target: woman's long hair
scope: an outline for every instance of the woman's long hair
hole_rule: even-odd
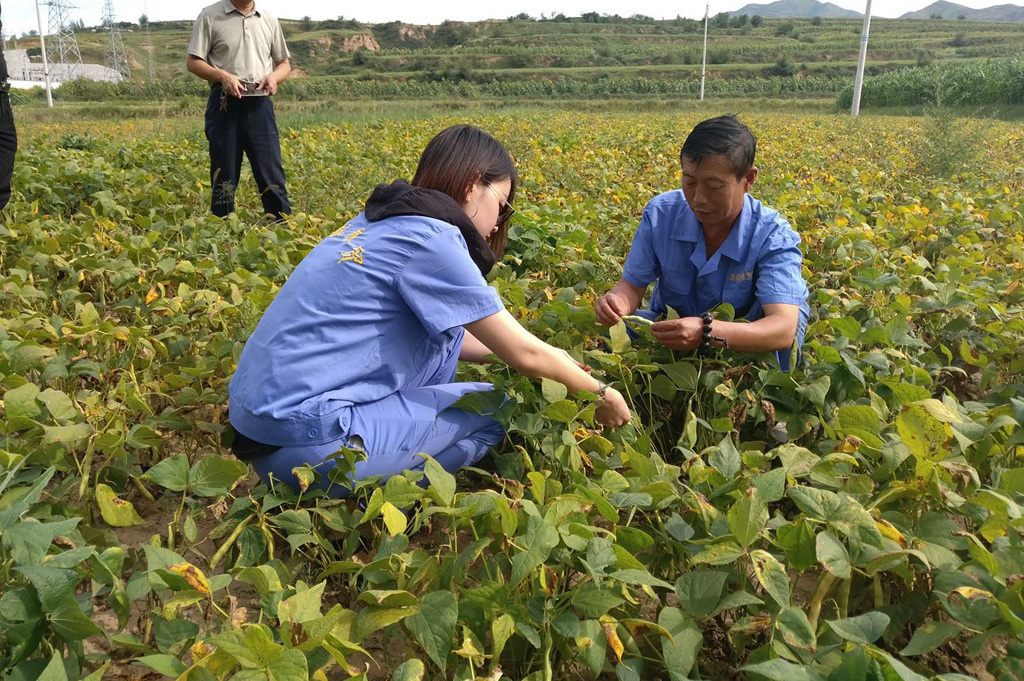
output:
[[[428,143],[421,156],[412,184],[417,186],[440,191],[448,195],[461,205],[466,199],[466,189],[477,182],[491,184],[508,179],[512,185],[506,201],[511,205],[516,193],[517,177],[515,166],[508,152],[501,143],[488,133],[469,125],[456,125],[441,131]],[[502,258],[506,246],[509,223],[508,218],[498,224],[498,229],[488,239],[488,243],[498,260]]]

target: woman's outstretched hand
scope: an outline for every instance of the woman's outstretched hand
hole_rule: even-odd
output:
[[[632,416],[631,412],[622,395],[616,389],[608,387],[606,391],[604,399],[595,411],[595,418],[601,425],[611,428],[618,428],[630,422]]]

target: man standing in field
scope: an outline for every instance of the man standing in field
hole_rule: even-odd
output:
[[[8,71],[2,48],[0,48],[0,209],[4,208],[9,201],[11,194],[11,185],[15,156],[17,148],[17,137],[9,94]],[[0,22],[0,32],[2,32],[2,22]]]
[[[747,194],[759,173],[755,165],[756,137],[735,116],[724,116],[700,122],[685,140],[681,151],[682,189],[663,193],[647,203],[619,282],[596,303],[597,321],[609,327],[638,309],[650,283],[657,282],[648,309],[639,314],[653,320],[661,318],[671,306],[681,318],[655,322],[650,328],[655,340],[672,349],[705,351],[711,347],[724,347],[743,352],[775,351],[782,369],[790,370],[792,350],[800,348],[809,315],[808,292],[802,273],[800,237],[778,213]],[[747,318],[750,324],[715,320],[711,313],[720,303],[731,303],[738,318]]]
[[[205,116],[205,133],[209,142],[212,192],[211,208],[213,215],[226,216],[235,209],[234,195],[239,181],[243,151],[248,158],[260,193],[265,213],[278,220],[291,212],[285,182],[278,131],[271,97],[290,73],[289,53],[278,20],[256,7],[254,0],[221,0],[202,11],[195,23],[189,47],[186,65],[189,71],[210,83],[211,89]]]

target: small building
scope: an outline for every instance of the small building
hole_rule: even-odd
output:
[[[8,77],[12,87],[25,89],[44,85],[44,68],[41,60],[33,61],[25,49],[4,50],[4,56],[8,69]],[[85,64],[49,63],[51,85],[56,86],[63,81],[75,78],[83,78],[100,82],[119,82],[123,79],[117,71],[101,64]]]

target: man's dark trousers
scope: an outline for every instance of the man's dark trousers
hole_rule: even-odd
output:
[[[11,185],[15,156],[17,148],[17,138],[12,109],[8,93],[0,90],[0,209],[7,205],[11,195]]]
[[[237,98],[224,95],[220,86],[211,89],[205,117],[205,131],[210,150],[212,195],[211,210],[214,215],[224,217],[235,209],[234,195],[240,178],[241,163],[243,151],[249,160],[260,194],[265,213],[279,217],[292,213],[287,194],[278,131],[271,98],[267,96]]]

